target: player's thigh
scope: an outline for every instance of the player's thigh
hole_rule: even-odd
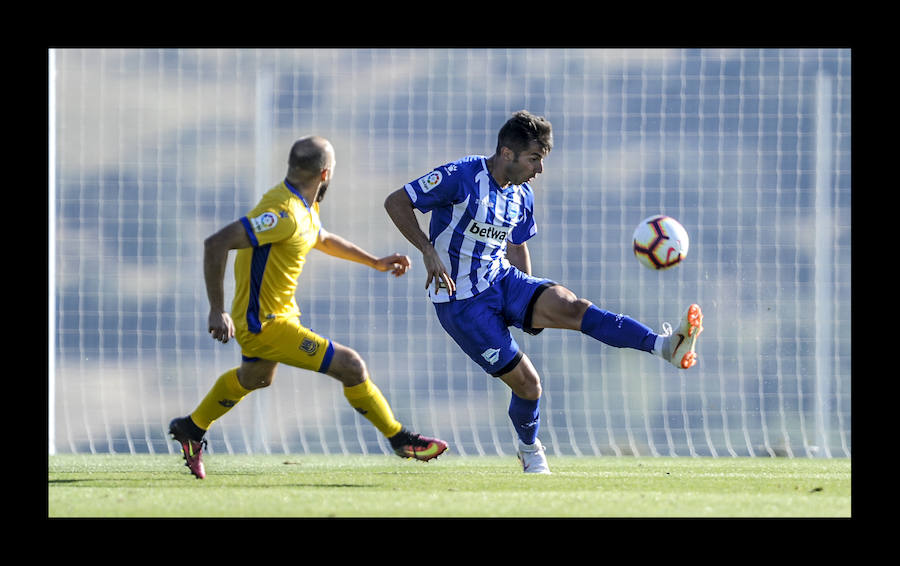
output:
[[[580,330],[581,321],[585,312],[591,305],[590,301],[578,298],[575,293],[563,286],[558,284],[547,288],[537,299],[534,304],[531,315],[532,327],[537,328],[556,328]]]
[[[334,354],[334,348],[330,340],[303,326],[296,317],[285,317],[265,321],[260,333],[256,334],[245,332],[236,333],[245,360],[257,359],[280,363],[316,372],[327,372]]]
[[[526,274],[513,267],[506,276],[501,279],[498,289],[502,295],[503,311],[507,324],[520,328],[528,334],[536,335],[540,333],[543,327],[536,327],[533,320],[533,313],[536,302],[549,289],[557,285],[554,281],[548,279],[536,277]]]

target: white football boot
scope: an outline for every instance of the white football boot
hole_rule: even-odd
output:
[[[536,439],[534,444],[529,446],[518,440],[518,448],[517,457],[522,465],[524,473],[547,474],[551,474],[547,461],[544,449],[539,439]]]
[[[678,329],[673,334],[671,326],[667,323],[663,324],[664,333],[660,335],[663,339],[658,354],[663,358],[679,369],[689,369],[697,363],[697,356],[695,350],[698,336],[703,330],[702,322],[703,316],[699,305],[691,304],[683,315]]]

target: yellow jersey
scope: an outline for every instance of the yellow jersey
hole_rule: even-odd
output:
[[[235,292],[231,314],[237,328],[243,328],[252,333],[259,333],[265,320],[283,316],[300,316],[295,297],[298,278],[304,266],[307,254],[317,243],[321,226],[318,203],[308,203],[296,188],[285,180],[268,191],[248,214],[240,219],[252,243],[252,247],[238,250],[234,264]]]

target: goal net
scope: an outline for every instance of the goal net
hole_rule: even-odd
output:
[[[378,255],[407,252],[415,266],[401,279],[312,251],[296,294],[305,325],[360,352],[399,419],[416,431],[446,439],[458,456],[514,454],[514,433],[507,417],[509,389],[472,363],[443,332],[425,295],[422,257],[395,229],[381,206],[387,194],[440,164],[471,154],[492,154],[500,126],[516,110],[527,109],[553,122],[555,145],[534,185],[539,235],[529,241],[534,273],[557,281],[605,309],[629,315],[656,329],[677,319],[690,302],[701,303],[705,317],[697,367],[684,373],[645,353],[608,347],[574,331],[548,330],[536,337],[513,331],[543,378],[541,438],[552,455],[597,455],[849,457],[851,453],[851,50],[808,49],[61,49],[48,51],[50,84],[49,407],[50,452],[173,453],[177,448],[165,434],[170,418],[190,413],[219,375],[240,363],[239,345],[214,343],[205,331],[208,309],[202,270],[203,238],[248,212],[265,190],[282,180],[291,142],[314,133],[331,139],[338,155],[334,181],[322,208],[323,226]],[[386,441],[346,403],[339,383],[326,376],[280,365],[273,386],[255,392],[215,424],[207,436],[212,453],[389,453]],[[678,218],[692,237],[687,261],[668,272],[651,272],[632,257],[631,235],[639,220],[659,212]],[[225,285],[229,306],[233,284],[230,266]]]

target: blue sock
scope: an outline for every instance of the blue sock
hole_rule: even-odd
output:
[[[581,326],[582,332],[608,345],[620,348],[630,348],[648,352],[652,352],[657,336],[649,327],[625,315],[616,315],[592,305],[585,312]]]
[[[521,441],[529,445],[534,444],[537,437],[540,422],[539,405],[539,400],[527,400],[519,397],[513,393],[510,401],[508,414]]]

